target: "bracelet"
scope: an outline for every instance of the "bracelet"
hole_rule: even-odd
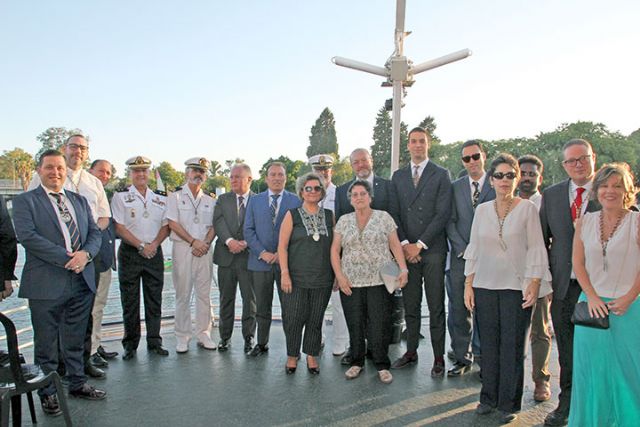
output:
[[[406,268],[404,268],[399,270],[401,271],[399,272],[404,273],[408,273],[408,269]]]
[[[191,248],[196,239],[194,237],[190,243],[190,246]]]

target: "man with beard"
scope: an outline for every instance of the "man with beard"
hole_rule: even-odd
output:
[[[210,293],[213,269],[211,243],[214,239],[213,216],[215,201],[201,189],[209,168],[209,161],[205,158],[194,157],[185,161],[187,184],[169,196],[167,202],[167,217],[171,231],[173,269],[172,276],[175,292],[175,317],[176,353],[187,353],[192,333],[192,326],[190,305],[192,293],[195,293],[195,335],[199,347],[208,350],[215,350],[216,346],[211,337],[212,322]]]

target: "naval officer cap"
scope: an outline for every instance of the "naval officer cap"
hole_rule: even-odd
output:
[[[317,169],[330,169],[333,167],[334,159],[332,155],[328,154],[318,154],[309,158],[309,163],[312,168]]]
[[[202,157],[194,157],[185,161],[184,163],[187,167],[201,170],[205,172],[207,172],[209,168],[210,164],[210,163],[206,158]]]
[[[132,170],[139,169],[148,169],[150,168],[152,163],[150,159],[144,156],[136,156],[129,159],[125,162],[128,168],[128,169]]]

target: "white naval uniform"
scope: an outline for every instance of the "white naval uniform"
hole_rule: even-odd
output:
[[[122,225],[137,238],[145,243],[151,243],[156,237],[161,227],[167,224],[166,213],[166,209],[167,197],[155,193],[147,187],[144,198],[132,184],[127,191],[115,193],[112,200],[112,208],[113,218],[115,222]]]
[[[186,339],[191,339],[192,329],[191,310],[190,305],[192,293],[195,288],[195,335],[199,341],[203,334],[210,338],[212,323],[212,309],[210,296],[213,268],[212,256],[213,252],[211,248],[203,257],[197,257],[192,254],[192,249],[189,244],[172,231],[170,237],[172,244],[172,254],[173,264],[172,277],[175,290],[175,324],[174,328],[176,337]],[[191,190],[186,184],[182,189],[173,193],[168,197],[167,208],[167,219],[178,223],[195,239],[204,240],[208,231],[213,225],[213,216],[215,200],[200,190],[194,200]]]

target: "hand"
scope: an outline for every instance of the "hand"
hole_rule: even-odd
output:
[[[272,264],[274,263],[276,258],[276,254],[265,251],[261,253],[261,254],[259,257],[261,260],[268,264]]]
[[[332,292],[335,292],[340,290],[339,285],[337,279],[334,279],[333,285],[332,288]]]
[[[241,241],[243,242],[233,239],[228,242],[227,247],[228,245],[229,251],[233,254],[237,254],[243,251],[246,247],[246,243],[247,242]]]
[[[465,283],[464,292],[464,300],[465,306],[469,311],[473,311],[475,307],[474,295],[474,291],[472,286],[470,285],[466,285]]]
[[[150,259],[154,257],[156,255],[157,251],[157,244],[153,243],[148,243],[140,253],[144,258]]]
[[[405,255],[405,258],[410,261],[419,258],[421,250],[421,247],[416,243],[412,244],[407,244],[403,246],[403,251]]]
[[[524,309],[532,306],[537,302],[540,286],[540,282],[536,280],[532,280],[526,288],[523,294],[523,301],[522,308]]]
[[[288,271],[282,271],[281,274],[281,288],[284,293],[290,294],[292,291],[292,281],[290,275]]]
[[[602,318],[606,317],[609,311],[606,304],[602,300],[599,296],[595,294],[587,295],[589,310],[591,317]]]
[[[13,285],[11,280],[5,280],[4,283],[4,289],[0,294],[0,302],[4,299],[9,297],[13,292]]]
[[[191,245],[192,249],[192,254],[197,257],[201,257],[207,253],[209,249],[209,245],[205,242],[204,241],[199,239],[195,239],[192,243]]]
[[[607,301],[606,305],[611,313],[612,312],[616,315],[620,316],[624,315],[627,311],[630,305],[634,302],[634,298],[628,297],[626,294],[616,299],[608,302]]]
[[[352,289],[351,291],[352,286],[350,282],[345,276],[340,276],[342,277],[337,278],[339,287],[342,292],[346,295],[348,296],[352,295]]]
[[[72,258],[66,263],[64,267],[68,270],[72,271],[77,274],[82,272],[88,262],[88,254],[85,250],[80,250],[75,252],[67,252],[67,255]]]
[[[401,271],[396,280],[399,285],[400,290],[401,289],[405,287],[408,281],[408,272],[404,271]]]

